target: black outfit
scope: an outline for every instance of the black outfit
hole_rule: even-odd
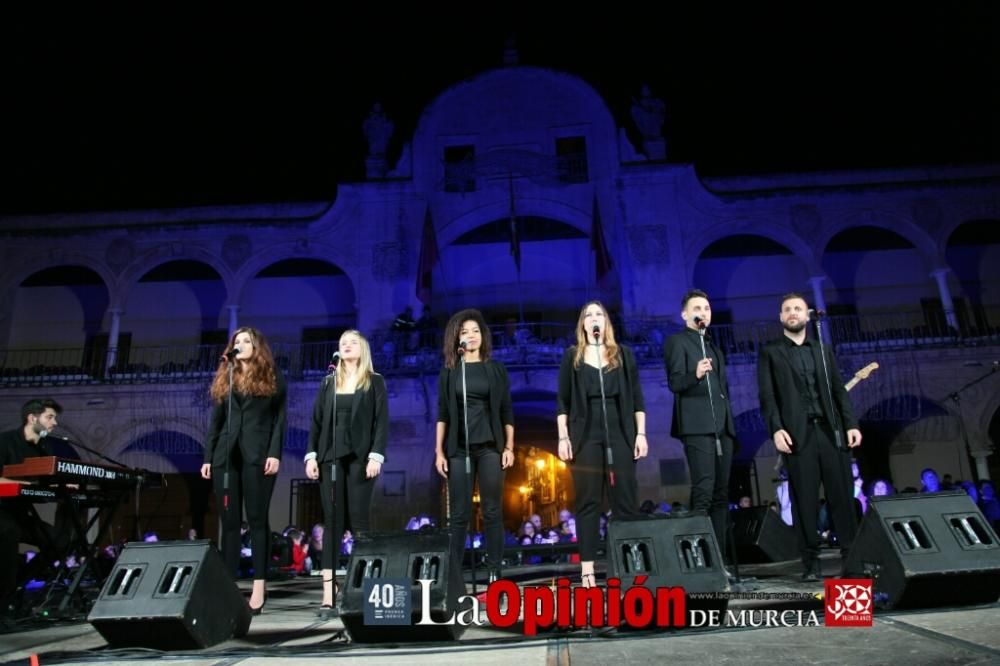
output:
[[[499,568],[504,547],[502,508],[502,493],[505,473],[502,467],[502,454],[506,441],[506,426],[514,427],[509,378],[505,368],[500,362],[492,361],[472,362],[466,364],[469,440],[470,474],[466,474],[465,453],[464,413],[462,399],[462,366],[460,361],[454,368],[441,368],[438,385],[438,421],[446,424],[444,452],[448,460],[448,484],[450,508],[450,557],[454,566],[462,566],[467,531],[472,511],[472,488],[478,478],[485,533],[488,564],[493,569]]]
[[[286,435],[287,418],[286,414],[287,396],[286,382],[280,372],[276,372],[276,391],[274,395],[261,397],[242,394],[234,388],[232,398],[232,414],[227,427],[228,398],[224,397],[212,410],[203,461],[212,465],[212,479],[222,523],[220,546],[224,561],[231,572],[238,572],[241,545],[240,528],[244,503],[249,526],[255,579],[266,579],[270,554],[271,535],[268,519],[269,506],[276,476],[263,474],[266,458],[281,458]],[[229,472],[229,496],[228,507],[224,505],[227,456]]]
[[[57,511],[57,522],[59,529],[38,519],[29,501],[15,498],[0,500],[0,600],[16,589],[19,559],[18,544],[23,542],[43,548],[50,547],[54,548],[51,556],[58,557],[61,550],[68,542],[71,527],[62,510]],[[36,444],[24,439],[23,427],[0,434],[0,473],[4,465],[20,464],[27,458],[53,455],[44,437]],[[44,554],[38,556],[38,562],[42,561]]]
[[[766,344],[759,354],[758,375],[761,411],[771,434],[784,429],[792,438],[792,453],[783,455],[789,474],[789,488],[792,504],[793,524],[797,532],[807,573],[818,571],[818,488],[822,481],[843,554],[850,548],[856,531],[850,451],[847,445],[846,430],[857,429],[858,425],[834,357],[828,347],[826,355],[832,389],[831,394],[824,376],[819,344],[807,339],[801,347],[787,336]],[[839,448],[834,430],[838,423],[843,430]]]
[[[340,555],[344,531],[349,527],[355,536],[370,529],[370,512],[375,479],[365,477],[370,452],[384,456],[387,443],[389,418],[387,390],[384,378],[378,374],[371,374],[369,388],[350,394],[336,393],[334,376],[327,377],[320,387],[314,406],[307,455],[315,452],[320,471],[320,494],[324,517],[324,528],[321,569],[335,569]]]
[[[570,464],[574,484],[576,522],[581,561],[595,560],[599,538],[599,515],[603,488],[607,479],[603,413],[601,407],[600,380],[597,369],[583,362],[574,369],[576,345],[566,350],[560,365],[557,413],[566,415],[573,456]],[[646,411],[634,355],[630,347],[620,346],[621,365],[613,370],[604,369],[604,378],[609,437],[612,449],[615,486],[609,493],[613,517],[639,515],[638,489],[635,471],[634,446],[637,434],[634,413]]]
[[[671,435],[683,442],[691,479],[690,507],[692,511],[704,512],[710,516],[721,553],[726,556],[729,479],[736,440],[724,357],[718,347],[709,339],[705,338],[705,350],[712,363],[712,371],[699,379],[696,374],[697,365],[702,360],[701,334],[689,327],[667,339],[664,349],[664,355],[669,388],[674,395]],[[721,456],[714,441],[717,433],[721,446]],[[712,390],[711,401],[709,395],[709,384]]]

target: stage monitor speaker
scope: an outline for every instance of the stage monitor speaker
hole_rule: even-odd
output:
[[[782,521],[780,515],[766,506],[757,506],[732,511],[733,535],[740,563],[771,562],[779,562],[799,559],[801,555],[794,529]]]
[[[868,507],[844,567],[845,576],[851,578],[872,578],[875,604],[884,608],[908,608],[959,605],[995,602],[1000,594],[1000,546],[997,535],[978,508],[964,492],[925,493],[870,498]]]
[[[208,540],[191,541],[139,542],[126,544],[107,579],[87,619],[112,646],[143,647],[163,650],[205,648],[234,637],[246,636],[251,620],[248,606],[218,552]]]
[[[702,515],[676,517],[664,516],[644,516],[612,519],[608,524],[607,547],[610,575],[620,578],[623,590],[633,584],[634,577],[642,575],[649,577],[645,584],[649,588],[682,586],[688,595],[692,593],[728,592],[730,588],[717,541],[709,517]],[[687,608],[726,610],[728,599],[692,599],[688,597]]]
[[[341,619],[353,641],[363,643],[456,640],[464,631],[465,627],[457,623],[449,625],[417,625],[422,611],[420,579],[430,579],[434,581],[430,586],[430,617],[436,623],[446,622],[458,609],[458,598],[466,593],[461,568],[453,566],[449,559],[449,537],[447,531],[418,531],[371,533],[356,539],[346,572],[341,609]],[[410,581],[411,614],[409,624],[366,624],[364,610],[366,599],[364,591],[365,580],[394,579],[404,578]]]

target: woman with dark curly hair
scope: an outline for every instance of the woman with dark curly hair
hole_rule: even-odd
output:
[[[259,615],[266,600],[265,582],[270,554],[269,507],[286,434],[286,382],[276,367],[269,345],[259,330],[243,326],[235,332],[227,346],[210,389],[211,398],[214,402],[201,472],[203,478],[212,480],[222,521],[220,548],[229,571],[235,573],[238,568],[241,548],[240,531],[244,502],[250,530],[254,581],[249,605],[252,614]]]
[[[448,482],[450,510],[450,554],[452,566],[460,568],[463,562],[466,533],[472,509],[472,491],[477,477],[486,537],[487,565],[491,582],[500,576],[504,541],[502,507],[503,472],[514,464],[514,429],[509,377],[504,366],[490,358],[492,349],[490,331],[479,310],[467,309],[453,315],[445,328],[443,349],[444,365],[439,376],[435,468]]]

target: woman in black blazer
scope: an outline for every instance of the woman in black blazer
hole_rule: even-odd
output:
[[[265,582],[270,554],[269,507],[286,435],[286,382],[276,367],[265,337],[255,328],[243,327],[235,332],[227,346],[210,389],[211,398],[214,402],[201,472],[203,478],[212,480],[222,520],[221,550],[227,567],[234,574],[238,570],[241,544],[240,528],[244,503],[250,530],[254,573],[253,590],[249,603],[252,614],[259,614],[266,599]],[[230,370],[232,378],[232,392],[230,400]]]
[[[349,527],[355,536],[368,530],[370,526],[370,510],[375,479],[381,472],[388,436],[388,399],[384,377],[374,372],[369,344],[363,335],[355,330],[348,330],[341,335],[339,342],[340,361],[332,372],[322,383],[314,405],[308,448],[305,458],[305,473],[311,479],[319,479],[321,500],[324,516],[322,563],[323,596],[319,616],[326,619],[335,615],[334,605],[336,599],[334,575],[345,529]]]
[[[647,455],[644,398],[632,349],[616,343],[613,326],[603,305],[592,300],[581,309],[576,328],[577,344],[567,349],[562,359],[559,376],[557,423],[559,439],[558,452],[561,459],[571,463],[575,492],[577,534],[580,551],[582,586],[595,586],[594,565],[599,538],[599,517],[604,483],[607,478],[604,420],[601,404],[600,373],[604,378],[605,402],[615,484],[608,492],[613,516],[638,515],[639,508],[635,461]]]
[[[445,366],[440,372],[438,386],[438,418],[436,430],[436,469],[448,482],[450,509],[450,556],[453,567],[462,567],[467,529],[471,513],[471,496],[477,475],[486,537],[487,565],[491,582],[500,576],[504,537],[503,533],[502,494],[505,470],[514,464],[514,428],[509,379],[505,368],[501,363],[491,360],[491,334],[480,312],[468,308],[453,315],[445,328],[443,350]],[[463,402],[462,366],[459,354],[464,355],[466,365],[467,403]],[[465,412],[468,416],[468,442],[465,435]],[[466,469],[466,454],[470,459],[470,469]]]

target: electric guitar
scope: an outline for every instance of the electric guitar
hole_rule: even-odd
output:
[[[876,361],[867,365],[856,373],[850,381],[845,385],[845,389],[848,391],[852,390],[855,386],[863,380],[867,379],[875,370],[879,369],[879,365]]]

